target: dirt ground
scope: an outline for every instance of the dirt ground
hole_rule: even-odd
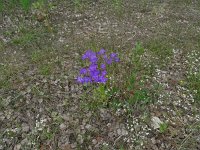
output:
[[[34,2],[27,12],[17,5],[5,0],[1,9],[0,32],[0,149],[5,150],[37,149],[44,150],[105,150],[109,149],[116,150],[200,150],[200,34],[200,2],[196,0],[95,0],[56,0],[51,0],[46,3]],[[75,82],[80,69],[84,65],[81,59],[84,52],[89,49],[96,51],[102,49],[118,53],[121,61],[117,66],[111,67],[110,80],[113,82],[107,92],[117,88],[117,92],[108,96],[98,89],[98,85],[82,85]],[[128,90],[126,83],[134,72],[135,77],[133,90]],[[137,47],[139,42],[141,46]]]

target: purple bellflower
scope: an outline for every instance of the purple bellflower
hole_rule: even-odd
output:
[[[119,62],[119,59],[116,53],[111,53],[108,58],[107,54],[106,56],[106,51],[105,49],[101,49],[100,51],[96,53],[91,50],[87,50],[85,53],[82,57],[83,60],[88,59],[90,62],[90,66],[87,68],[82,68],[80,71],[80,76],[77,77],[77,82],[80,83],[84,84],[85,83],[93,83],[91,82],[98,83],[106,83],[108,79],[106,77],[107,73],[106,69],[106,65],[112,64],[114,62]],[[105,62],[100,64],[99,69],[98,66],[98,59],[101,55],[104,61]]]

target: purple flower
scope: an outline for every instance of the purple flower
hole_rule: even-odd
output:
[[[91,72],[97,70],[98,66],[97,64],[91,64],[89,67],[89,71]]]
[[[101,69],[106,69],[106,65],[105,64],[101,64],[100,68],[101,66]]]
[[[77,82],[82,83],[84,83],[84,79],[83,78],[79,76],[78,78],[77,76]]]
[[[106,76],[107,72],[106,70],[102,71],[101,74],[102,76]]]
[[[104,55],[103,56],[104,61],[106,61],[108,58],[106,54]]]
[[[83,61],[84,60],[90,57],[94,52],[91,50],[87,50],[83,56],[82,57]]]
[[[98,75],[96,76],[92,76],[93,81],[97,83],[98,81],[99,83],[99,76]]]
[[[84,78],[84,83],[88,83],[92,82],[91,78],[89,77],[84,77],[83,80]]]
[[[106,82],[108,79],[104,76],[100,76],[99,78],[99,82],[102,83],[106,83]]]
[[[120,60],[117,56],[115,59],[115,62],[119,62]]]
[[[80,70],[80,74],[86,74],[87,73],[87,69],[83,68]]]
[[[106,61],[107,64],[111,64],[112,62],[112,58],[110,58],[107,60]]]
[[[110,56],[110,58],[114,59],[115,62],[119,62],[120,60],[117,55],[116,53],[111,53]]]
[[[112,58],[116,58],[117,56],[117,54],[115,53],[111,53],[110,56]]]
[[[87,50],[86,52],[82,57],[83,60],[88,59],[91,61],[89,62],[96,63],[98,60],[98,56],[97,58],[96,53],[91,50]]]
[[[101,55],[105,54],[106,50],[105,49],[101,49],[99,52],[96,53],[99,55]]]
[[[82,57],[83,60],[88,59],[90,62],[91,63],[89,67],[87,68],[81,68],[80,72],[80,76],[77,77],[77,82],[82,83],[90,83],[94,82],[99,83],[107,83],[105,82],[109,79],[106,78],[107,73],[106,68],[106,64],[111,64],[113,62],[119,62],[120,60],[117,55],[116,53],[112,53],[108,56],[106,55],[106,51],[105,49],[101,49],[100,51],[96,53],[91,50],[87,50],[83,56]],[[102,57],[104,61],[104,63],[102,63],[101,62],[99,70],[98,68],[99,62],[98,64],[99,57]]]
[[[93,70],[95,71],[91,71],[90,74],[91,77],[96,76],[97,76],[101,73],[100,72],[99,70]]]
[[[96,63],[98,60],[98,56],[97,58],[96,53],[92,53],[89,57],[90,62],[92,63]]]

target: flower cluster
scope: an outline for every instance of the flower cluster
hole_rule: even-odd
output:
[[[109,65],[113,63],[114,62],[119,62],[119,59],[116,53],[112,53],[108,56],[106,53],[106,50],[102,49],[98,52],[94,52],[91,50],[87,50],[86,53],[82,56],[82,60],[89,60],[90,64],[87,68],[83,68],[80,70],[80,74],[77,78],[77,82],[82,83],[107,83],[105,82],[109,79],[106,78],[107,73],[106,69],[106,65]],[[98,62],[101,60],[103,60],[103,62]]]

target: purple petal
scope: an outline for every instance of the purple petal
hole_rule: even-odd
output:
[[[96,53],[99,55],[101,55],[105,54],[106,50],[105,49],[101,49],[99,52]]]
[[[97,64],[92,64],[89,66],[89,70],[90,72],[93,71],[97,70],[98,66]]]
[[[106,65],[105,64],[101,64],[101,69],[106,69]]]
[[[80,74],[86,74],[87,73],[87,69],[83,68],[80,70]]]
[[[110,57],[113,58],[117,57],[117,54],[116,53],[112,53],[111,52]]]
[[[97,75],[98,76],[94,76],[91,78],[95,81],[93,82],[97,82],[95,83],[99,82],[99,76]]]
[[[81,77],[77,77],[77,82],[82,83],[84,83],[84,79]]]
[[[84,83],[88,83],[92,82],[91,78],[89,77],[84,77],[83,80],[84,78]]]
[[[115,62],[119,62],[120,60],[117,56],[115,59]]]
[[[102,71],[101,74],[102,76],[106,76],[107,72],[106,70]]]
[[[102,83],[106,83],[106,82],[108,79],[104,76],[100,76],[99,78],[99,82]]]
[[[88,58],[95,53],[91,50],[87,50],[83,56],[82,57],[83,60]]]
[[[91,71],[90,74],[91,77],[96,76],[97,76],[101,73],[100,72],[99,70],[93,70],[95,71]]]
[[[112,58],[108,59],[106,62],[107,64],[111,64],[112,62]]]
[[[104,55],[103,56],[105,62],[108,58],[106,54]]]

